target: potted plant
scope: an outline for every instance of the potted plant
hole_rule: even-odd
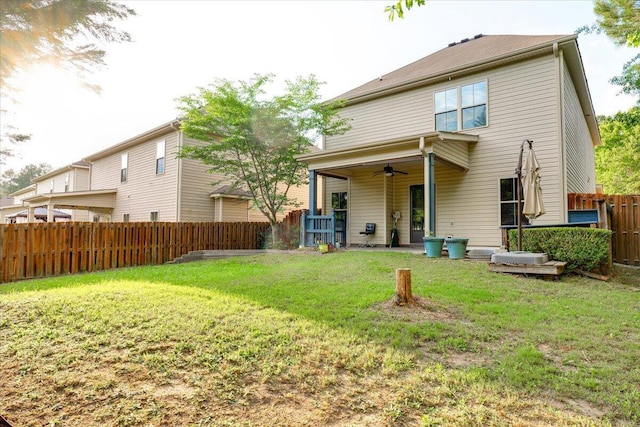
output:
[[[430,258],[437,258],[441,257],[443,245],[445,238],[432,236],[430,232],[428,236],[423,237],[423,241],[425,249],[426,256]]]

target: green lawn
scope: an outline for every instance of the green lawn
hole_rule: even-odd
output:
[[[347,426],[439,426],[640,425],[640,270],[617,269],[618,276],[608,283],[573,275],[553,282],[489,272],[485,262],[426,258],[421,254],[346,251],[328,254],[295,252],[163,266],[135,268],[0,285],[0,413],[15,426],[213,426],[316,425]],[[413,308],[394,306],[395,268],[411,267],[413,288],[421,305]]]

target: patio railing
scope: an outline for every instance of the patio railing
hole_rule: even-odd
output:
[[[304,212],[301,221],[301,245],[306,247],[329,243],[335,246],[336,236],[335,223],[336,225],[335,215],[310,215]]]

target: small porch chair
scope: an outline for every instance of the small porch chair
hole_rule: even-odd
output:
[[[375,234],[376,224],[374,223],[366,223],[365,226],[365,230],[360,232],[359,233],[359,234],[364,235],[364,242],[359,246],[362,247],[375,247],[375,245],[370,243],[368,239],[369,235]]]

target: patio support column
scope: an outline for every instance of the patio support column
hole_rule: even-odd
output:
[[[317,215],[317,175],[315,170],[309,170],[309,215]]]
[[[55,221],[54,214],[54,205],[52,204],[48,204],[47,207],[47,223],[52,223]]]
[[[29,205],[28,209],[27,220],[28,223],[32,223],[35,222],[35,208],[37,207]]]
[[[428,156],[429,172],[429,192],[427,200],[428,200],[429,212],[429,230],[430,234],[435,236],[436,228],[436,206],[435,175],[435,154],[430,152]]]
[[[430,236],[435,236],[435,230],[436,215],[435,210],[435,153],[425,153],[424,162],[424,190],[425,210],[424,214],[425,226],[425,235]]]

